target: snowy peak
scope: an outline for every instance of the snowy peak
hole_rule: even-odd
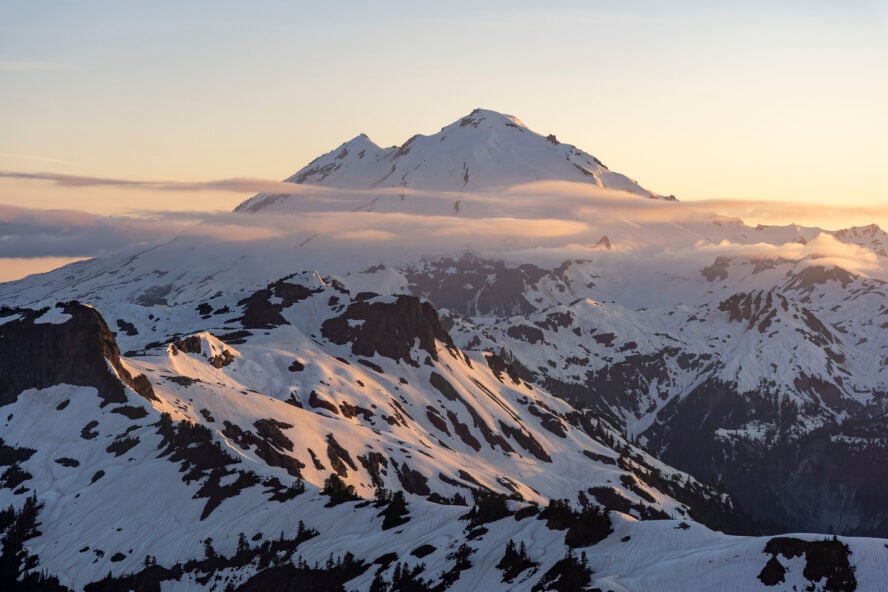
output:
[[[486,109],[476,108],[471,113],[441,130],[444,131],[460,128],[470,127],[475,128],[497,129],[505,127],[527,130],[527,128],[521,120],[513,116]]]
[[[865,226],[851,227],[846,229],[840,230],[835,233],[835,237],[842,242],[863,246],[884,257],[888,257],[888,234],[876,224],[872,224]]]
[[[294,183],[355,190],[371,190],[385,188],[408,188],[430,191],[461,192],[494,192],[518,185],[539,181],[563,181],[588,184],[627,192],[648,198],[675,199],[654,194],[624,175],[611,171],[597,158],[569,144],[562,143],[552,134],[545,136],[530,130],[517,117],[483,109],[476,109],[467,115],[442,128],[438,133],[428,136],[416,134],[400,146],[381,148],[363,134],[316,159],[285,181]],[[237,211],[280,210],[292,209],[295,199],[280,195],[260,194],[238,206]]]
[[[367,158],[367,162],[378,162],[388,151],[376,145],[366,134],[362,133],[352,139],[342,144],[332,151],[317,158],[304,168],[284,181],[301,184],[310,183],[320,184],[329,176],[348,163],[360,162]]]

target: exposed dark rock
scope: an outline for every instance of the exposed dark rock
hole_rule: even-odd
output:
[[[500,356],[495,354],[485,354],[485,358],[492,372],[501,383],[504,383],[503,377],[503,373],[507,374],[513,384],[517,385],[521,384],[520,376],[513,366]]]
[[[842,288],[846,288],[857,277],[844,269],[837,267],[827,267],[817,265],[806,268],[793,275],[787,283],[785,288],[790,290],[811,291],[816,287],[830,281],[834,281],[840,283]]]
[[[440,414],[437,409],[431,406],[427,406],[426,411],[427,419],[431,422],[433,426],[447,435],[450,436],[450,432],[447,427],[447,423]]]
[[[36,452],[36,450],[22,447],[6,445],[2,438],[0,438],[0,466],[10,466],[10,465],[26,461]]]
[[[477,452],[481,450],[481,444],[472,434],[468,426],[460,421],[457,416],[453,411],[448,409],[447,412],[448,417],[456,433],[464,443],[472,448]]]
[[[718,280],[724,280],[728,278],[728,270],[733,259],[729,257],[720,256],[715,259],[714,263],[709,266],[702,269],[701,272],[705,279],[710,282]]]
[[[656,508],[629,500],[613,487],[592,487],[587,490],[594,497],[596,502],[608,510],[618,511],[627,514],[634,515],[643,520],[656,520],[667,519],[670,517],[664,512]]]
[[[333,403],[321,398],[316,391],[312,390],[309,395],[309,405],[314,408],[322,408],[336,415],[339,415],[339,411]]]
[[[531,344],[544,343],[545,341],[542,331],[538,328],[527,325],[513,325],[508,328],[506,332],[508,336]]]
[[[773,586],[783,582],[786,569],[778,560],[778,554],[789,559],[805,555],[806,563],[802,575],[814,585],[825,579],[824,590],[839,592],[854,592],[857,588],[857,581],[849,559],[851,553],[850,548],[835,537],[818,541],[807,541],[790,537],[777,537],[768,541],[763,552],[773,555],[759,575],[759,579],[767,586]]]
[[[325,471],[326,467],[320,461],[316,454],[313,450],[309,448],[308,451],[312,460],[314,466],[316,470],[321,471]]]
[[[138,335],[138,331],[135,325],[122,319],[117,319],[116,323],[119,330],[124,332],[128,336],[133,336]]]
[[[145,417],[149,414],[143,407],[127,405],[112,408],[111,412],[120,414],[132,420],[137,420]],[[143,374],[138,376],[144,376]]]
[[[368,360],[360,358],[356,361],[380,374],[384,374],[383,369],[378,365]]]
[[[384,455],[378,452],[371,451],[364,455],[358,455],[358,460],[371,477],[372,482],[375,487],[379,488],[383,487],[385,482],[383,478],[386,474],[388,465],[388,461]]]
[[[405,271],[412,293],[428,298],[437,308],[445,308],[464,316],[476,315],[506,317],[531,313],[536,309],[524,296],[527,288],[534,285],[547,274],[545,270],[529,264],[509,268],[503,261],[480,259],[468,253],[459,259],[446,258],[429,262]]]
[[[199,355],[204,355],[202,348],[202,340],[200,336],[196,335],[192,335],[176,340],[171,343],[171,354],[176,355],[177,351]],[[234,360],[234,355],[228,350],[223,348],[222,352],[206,359],[214,368],[221,368],[231,364]]]
[[[530,432],[509,425],[500,420],[499,423],[502,433],[511,438],[527,451],[540,460],[546,462],[551,462],[551,458],[546,451]]]
[[[353,418],[360,415],[364,421],[370,422],[374,415],[373,411],[369,409],[343,401],[339,406],[343,416],[347,418]]]
[[[43,311],[28,311],[22,318],[0,325],[0,406],[8,405],[16,400],[19,393],[30,388],[40,389],[62,383],[96,388],[103,405],[127,402],[124,383],[146,399],[157,399],[147,380],[136,382],[121,362],[120,353],[113,335],[98,312],[93,308],[74,302],[57,305],[72,318],[62,323],[34,323]],[[106,367],[110,363],[120,379]]]
[[[431,492],[427,484],[427,478],[419,472],[410,468],[405,461],[399,468],[397,464],[393,464],[394,469],[403,488],[406,492],[424,496]]]
[[[246,343],[246,338],[254,335],[249,331],[241,330],[219,335],[218,337],[222,342],[232,345],[236,345]]]
[[[293,443],[282,433],[281,428],[286,429],[294,426],[271,419],[260,419],[253,423],[257,430],[257,435],[249,430],[245,430],[227,421],[223,421],[224,427],[222,434],[233,441],[243,450],[249,450],[255,446],[255,454],[269,465],[283,468],[291,475],[295,477],[301,477],[301,470],[306,465],[292,456],[282,451],[293,451]]]
[[[165,376],[166,379],[178,385],[188,387],[194,384],[202,382],[200,379],[182,375],[174,375],[172,376]]]
[[[281,314],[284,309],[307,298],[320,290],[312,290],[302,285],[285,282],[288,278],[283,278],[256,292],[238,302],[238,305],[243,307],[243,316],[239,319],[245,329],[268,329],[288,323]],[[282,301],[275,303],[271,303],[271,297],[277,297]]]
[[[352,459],[348,451],[338,443],[332,434],[328,434],[326,438],[327,444],[327,455],[332,467],[336,474],[343,477],[347,477],[348,473],[346,465],[356,472],[359,469]]]
[[[599,334],[593,335],[593,339],[599,344],[604,345],[607,347],[610,347],[616,337],[613,333],[601,333]]]
[[[432,553],[436,550],[435,546],[428,544],[423,544],[416,548],[411,551],[411,555],[420,559],[424,558]]]
[[[168,302],[166,298],[173,289],[173,284],[167,284],[163,285],[151,286],[135,299],[136,304],[147,307],[158,306],[167,306]]]
[[[393,302],[374,302],[360,301],[351,303],[341,316],[325,320],[320,329],[325,338],[338,345],[351,343],[352,354],[369,357],[379,355],[418,366],[418,362],[412,358],[412,349],[417,345],[434,359],[438,359],[436,340],[453,349],[453,342],[441,325],[437,314],[431,305],[414,297],[401,295]]]
[[[273,419],[269,418],[267,419],[260,419],[254,422],[259,437],[269,442],[277,448],[284,450],[292,451],[294,446],[292,441],[284,435],[281,430],[293,428],[295,426]]]
[[[583,454],[589,458],[597,462],[609,465],[617,465],[617,460],[612,457],[591,452],[587,450],[583,450]]]
[[[528,411],[533,415],[540,418],[542,427],[548,431],[562,438],[566,438],[567,435],[562,421],[555,415],[547,411],[542,411],[534,404],[530,404],[528,407]]]

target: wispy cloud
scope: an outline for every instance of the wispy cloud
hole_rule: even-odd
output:
[[[73,163],[73,162],[35,155],[5,152],[0,152],[0,158],[9,158],[32,161],[73,166],[80,166],[79,163]]]
[[[172,191],[180,192],[197,191],[221,191],[241,193],[271,193],[297,195],[310,190],[315,193],[324,189],[284,182],[252,178],[235,178],[197,182],[162,181],[154,180],[136,180],[102,177],[73,175],[49,172],[34,172],[0,171],[0,178],[4,178],[35,181],[46,181],[60,187],[73,188],[96,187],[113,187],[167,192]]]
[[[246,217],[213,217],[209,214],[203,219],[192,217],[157,216],[153,218],[118,216],[103,216],[75,210],[46,210],[0,205],[0,258],[77,257],[94,257],[134,246],[159,243],[180,236],[198,236],[226,242],[272,239],[283,234],[282,229],[263,223],[261,219],[250,220]],[[238,224],[241,219],[248,224]]]

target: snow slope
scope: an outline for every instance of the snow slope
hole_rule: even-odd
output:
[[[40,323],[46,312],[19,310],[0,326],[5,352],[24,352],[39,376],[56,376],[59,382],[49,387],[30,371],[17,372],[6,362],[13,400],[4,399],[2,503],[21,511],[32,494],[40,505],[38,531],[24,540],[31,567],[58,576],[61,585],[78,590],[126,589],[129,573],[169,590],[199,590],[232,587],[272,589],[306,573],[337,573],[335,564],[349,551],[357,566],[341,576],[344,589],[369,590],[374,579],[393,580],[404,569],[422,565],[419,578],[440,589],[542,589],[563,570],[566,556],[593,586],[616,590],[684,590],[693,577],[707,583],[707,589],[746,590],[763,588],[759,576],[770,556],[763,551],[769,539],[722,536],[694,521],[729,522],[735,518],[732,500],[630,445],[604,421],[518,379],[502,359],[456,350],[430,307],[413,298],[354,295],[312,273],[280,280],[238,302],[222,295],[189,312],[200,331],[120,358],[95,310],[75,303],[57,309],[71,318],[59,324]],[[567,518],[563,525],[539,509],[562,497],[575,511],[584,504],[612,509],[601,534],[566,545],[577,518]],[[875,580],[884,563],[882,541],[847,539],[851,553],[839,554],[862,586]],[[386,502],[370,503],[381,489],[405,492],[407,519],[390,528],[385,525]],[[99,374],[79,375],[80,360],[105,354],[111,378],[130,376],[118,395]],[[526,546],[529,564],[508,583],[501,561],[509,541]],[[355,488],[356,500],[335,504],[321,491],[332,474]],[[504,514],[466,520],[473,502],[483,508],[484,494],[502,493]],[[787,582],[808,585],[804,564],[787,556]],[[39,340],[62,341],[71,333],[85,336],[74,349],[45,350]],[[263,556],[262,546],[281,549]]]

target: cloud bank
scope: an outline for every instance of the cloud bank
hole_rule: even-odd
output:
[[[0,205],[0,258],[91,257],[164,242],[179,237],[194,237],[220,243],[281,241],[285,244],[361,254],[384,253],[417,258],[430,253],[455,253],[464,250],[556,264],[567,259],[603,257],[643,260],[666,258],[703,266],[718,256],[782,259],[843,267],[855,273],[882,276],[885,258],[871,250],[871,245],[838,241],[830,232],[811,226],[755,227],[742,222],[752,213],[754,222],[788,222],[801,216],[835,221],[838,211],[845,216],[856,215],[867,222],[888,220],[885,208],[814,207],[775,202],[664,202],[578,183],[540,182],[484,193],[445,193],[396,188],[373,191],[350,191],[255,179],[231,179],[194,183],[128,180],[43,173],[0,172],[0,176],[51,183],[55,188],[121,188],[160,192],[220,191],[271,194],[271,205],[254,213],[187,211],[142,211],[120,216],[104,216],[71,209],[40,209]]]

